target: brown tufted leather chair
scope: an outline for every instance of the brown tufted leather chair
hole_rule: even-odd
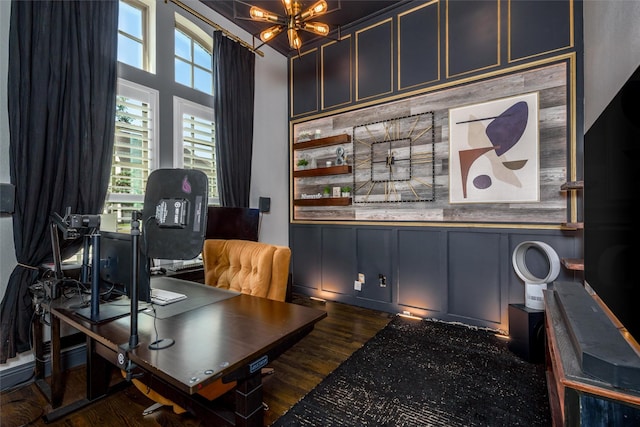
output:
[[[289,247],[251,241],[239,240],[206,239],[203,246],[203,260],[206,285],[229,289],[248,294],[280,301],[285,301],[286,297],[291,251]]]

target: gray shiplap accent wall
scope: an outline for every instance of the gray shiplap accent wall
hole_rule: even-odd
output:
[[[568,221],[567,194],[559,191],[562,184],[570,179],[568,168],[570,157],[573,127],[569,99],[571,95],[567,86],[571,65],[570,61],[561,61],[457,87],[417,96],[411,98],[297,123],[293,127],[293,145],[299,132],[320,130],[323,137],[345,133],[352,134],[353,126],[431,111],[435,111],[435,167],[436,197],[433,202],[399,203],[360,203],[345,207],[294,207],[292,220],[411,221],[421,221],[560,224]],[[532,203],[517,203],[449,204],[449,133],[448,110],[452,108],[500,99],[532,92],[539,93],[539,111],[540,201]],[[316,194],[323,186],[348,185],[354,180],[353,175],[336,175],[325,177],[294,178],[292,197],[299,198],[301,194]],[[315,159],[318,166],[335,157],[335,146],[304,150],[304,155]],[[348,157],[352,156],[353,148],[352,144],[343,144]],[[295,151],[292,157],[292,168],[301,152]],[[383,192],[382,186],[376,186],[373,191]],[[356,175],[354,188],[358,186],[360,177]]]

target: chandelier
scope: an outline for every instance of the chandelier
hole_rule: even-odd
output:
[[[311,22],[310,19],[324,14],[327,10],[327,2],[323,0],[318,1],[303,11],[302,6],[300,2],[296,0],[282,0],[286,16],[284,17],[266,10],[253,6],[250,10],[250,17],[254,20],[276,24],[264,30],[260,34],[260,38],[263,43],[267,43],[278,35],[286,30],[290,48],[298,51],[303,44],[297,32],[301,30],[324,36],[328,35],[330,26],[321,22]]]

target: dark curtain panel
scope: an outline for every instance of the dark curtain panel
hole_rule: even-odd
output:
[[[117,48],[118,1],[19,1],[13,0],[10,22],[8,86],[8,103],[10,138],[10,182],[16,186],[15,212],[13,216],[14,242],[18,265],[12,273],[0,309],[2,345],[0,349],[0,363],[30,348],[29,332],[32,309],[28,288],[38,276],[37,266],[52,259],[49,219],[52,212],[63,214],[67,207],[77,214],[101,214],[109,179],[114,134]]]
[[[220,31],[214,32],[213,63],[214,114],[215,126],[217,166],[217,184],[221,205],[227,207],[249,207],[249,199],[251,175],[255,83],[255,53],[224,36]]]

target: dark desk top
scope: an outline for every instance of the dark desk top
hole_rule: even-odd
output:
[[[139,366],[191,395],[222,376],[237,375],[263,364],[265,357],[276,357],[308,332],[316,322],[326,317],[326,312],[294,304],[276,301],[244,294],[239,294],[217,302],[198,307],[164,318],[155,318],[151,315],[140,313],[138,317],[139,345],[129,353],[129,358]],[[120,345],[128,343],[130,334],[130,315],[100,324],[94,324],[70,310],[54,304],[51,308],[51,313],[116,353]],[[197,294],[204,291],[219,292],[223,290],[196,283],[167,278],[175,284],[174,290],[197,298]],[[176,343],[168,349],[150,350],[148,344],[162,338],[172,338]]]

